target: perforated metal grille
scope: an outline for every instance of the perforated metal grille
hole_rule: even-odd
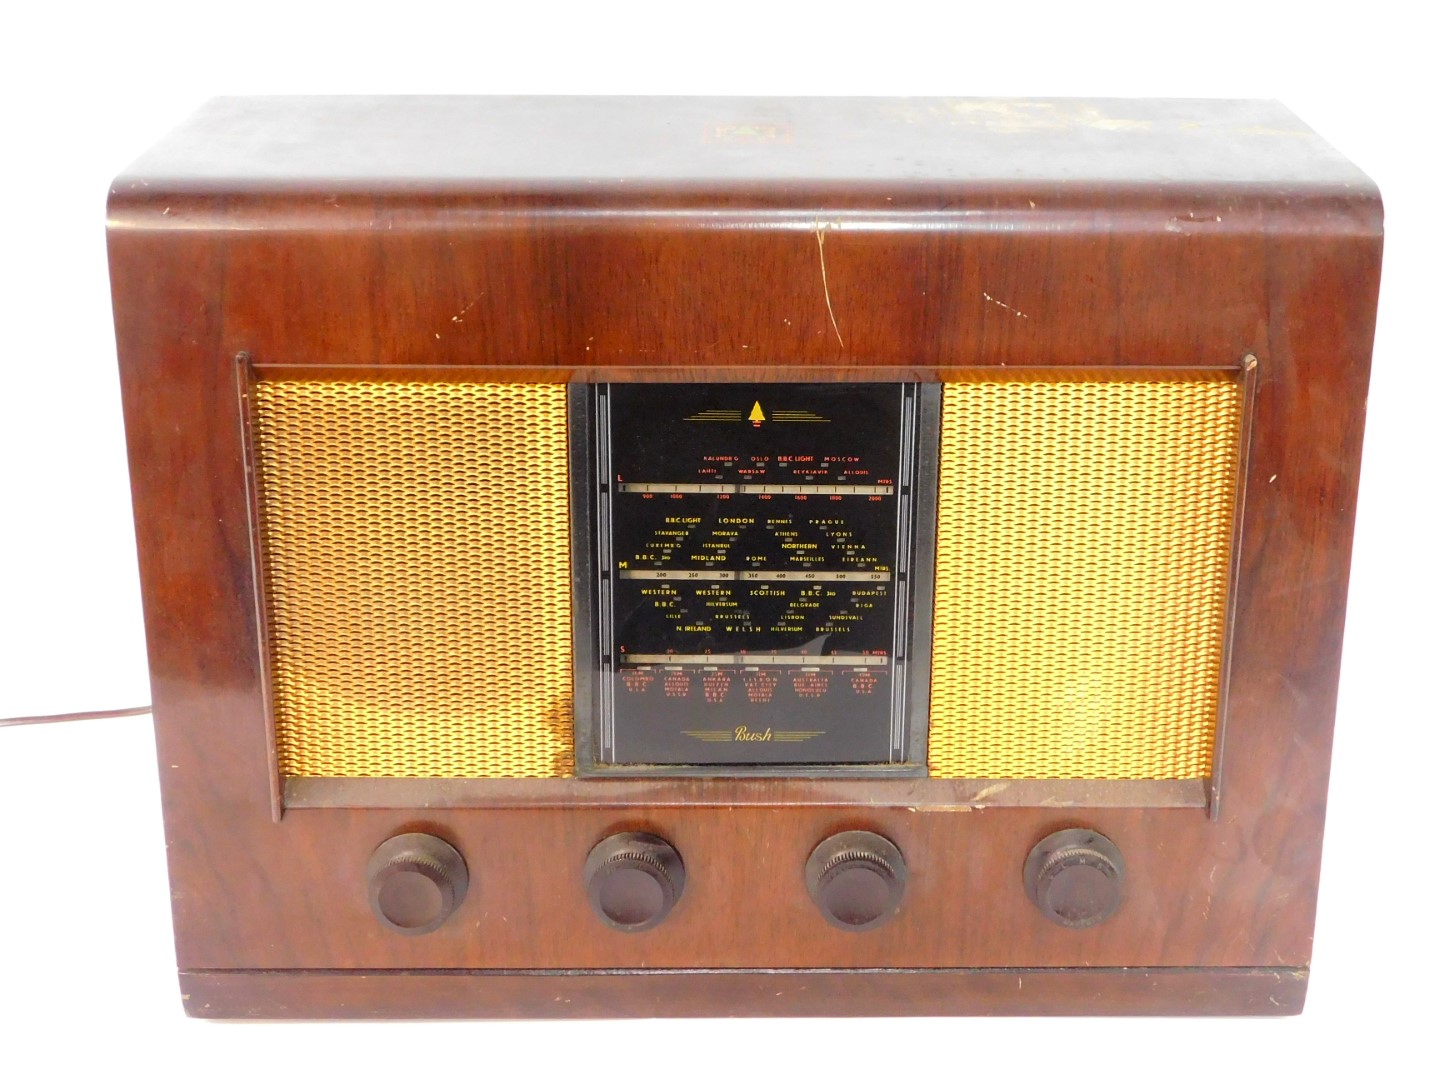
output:
[[[933,777],[1173,779],[1204,778],[1210,771],[1217,716],[1242,410],[1241,384],[1228,375],[1136,380],[1048,375],[951,383],[943,388],[929,768]]]
[[[566,391],[561,385],[392,382],[260,381],[254,386],[254,422],[274,706],[281,772],[295,777],[551,777],[572,772],[572,673]]]

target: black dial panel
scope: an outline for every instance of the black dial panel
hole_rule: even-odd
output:
[[[921,389],[916,384],[624,384],[593,389],[595,643],[598,672],[594,764],[602,766],[781,766],[904,765],[910,758],[907,664],[911,647]]]

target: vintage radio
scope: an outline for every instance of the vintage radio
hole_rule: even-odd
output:
[[[895,100],[225,99],[207,107],[117,180],[109,206],[111,263],[184,1003],[197,1016],[349,1017],[927,1013],[1289,1013],[1306,993],[1355,492],[1381,248],[1381,203],[1370,181],[1279,106],[1252,102]]]

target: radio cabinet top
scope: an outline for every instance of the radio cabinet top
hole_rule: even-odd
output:
[[[115,257],[165,236],[195,293],[209,283],[207,258],[225,261],[225,348],[248,349],[258,363],[665,368],[826,366],[835,378],[865,366],[930,371],[993,364],[1233,364],[1246,349],[1264,351],[1266,281],[1284,275],[1301,239],[1373,249],[1379,228],[1379,198],[1369,179],[1278,104],[1246,101],[646,98],[355,98],[221,99],[210,104],[116,179],[109,207]],[[206,287],[204,319],[218,316],[219,291]],[[1345,321],[1359,343],[1367,326]]]

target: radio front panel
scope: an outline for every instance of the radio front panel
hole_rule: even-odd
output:
[[[283,777],[498,778],[676,774],[903,775],[1006,780],[1209,780],[1219,727],[1247,371],[1224,372],[1014,371],[940,383],[508,383],[254,379],[249,394],[278,771]]]
[[[1291,1013],[1307,987],[1380,246],[1380,206],[1372,184],[1282,109],[1267,103],[463,99],[218,101],[115,183],[110,254],[180,973],[187,1011],[204,1016],[368,1017],[937,1013]]]

